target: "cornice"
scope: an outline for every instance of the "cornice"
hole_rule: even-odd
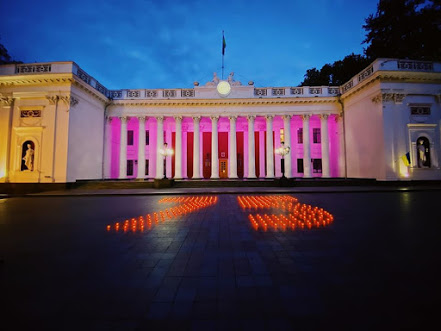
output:
[[[383,82],[394,82],[417,83],[430,83],[441,84],[441,73],[435,72],[421,72],[399,71],[376,71],[372,76],[368,78],[364,81],[356,85],[340,96],[342,100],[343,100],[368,87],[374,83],[378,81]]]
[[[113,100],[110,106],[137,106],[160,107],[179,107],[177,106],[185,107],[228,106],[267,106],[272,105],[277,106],[301,104],[338,103],[338,97],[313,97],[311,98],[289,98],[284,99],[280,98],[268,99],[196,99],[188,100],[189,99],[176,100]]]
[[[73,82],[73,75],[70,73],[65,73],[63,74],[48,74],[26,75],[2,76],[0,76],[0,87],[28,86],[41,85],[64,85],[69,84]]]

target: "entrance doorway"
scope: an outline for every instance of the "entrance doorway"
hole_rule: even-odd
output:
[[[228,178],[228,159],[219,159],[219,176],[221,179],[224,178]]]

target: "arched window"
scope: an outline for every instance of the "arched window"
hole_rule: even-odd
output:
[[[418,162],[417,163],[419,168],[430,168],[431,166],[430,144],[430,143],[427,137],[419,137],[417,140],[416,149],[417,147],[417,158]]]
[[[34,169],[34,161],[35,145],[33,141],[29,140],[28,140],[23,143],[22,148],[22,150],[21,171],[33,171]]]

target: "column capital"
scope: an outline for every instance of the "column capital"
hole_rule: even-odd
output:
[[[231,115],[227,117],[231,120],[229,121],[233,120],[236,121],[238,116],[232,115]]]
[[[283,118],[281,119],[288,120],[289,120],[294,116],[290,114],[286,114],[281,116]]]
[[[143,122],[147,121],[146,120],[146,116],[137,116],[138,120],[138,121]]]
[[[214,121],[218,121],[219,120],[219,116],[210,116],[211,120]]]
[[[182,121],[182,118],[184,117],[180,116],[174,116],[175,121]]]
[[[248,122],[249,121],[254,121],[256,117],[256,115],[247,115]]]
[[[265,115],[264,118],[265,116],[266,120],[273,120],[274,116],[275,115]]]
[[[312,115],[310,114],[303,114],[301,115],[300,115],[303,121],[306,121],[310,119]]]
[[[114,117],[109,116],[105,116],[106,123],[109,124],[112,122],[113,118]]]
[[[319,115],[320,119],[327,120],[329,118],[329,114],[321,114]]]
[[[155,117],[158,122],[163,122],[164,118],[163,116],[157,116]]]
[[[0,92],[0,105],[4,106],[8,106],[12,105],[14,98],[10,97],[12,96],[8,96],[2,95]]]
[[[123,124],[127,123],[128,117],[129,116],[120,116],[119,118],[122,124],[125,123]]]
[[[192,117],[194,122],[195,123],[199,123],[201,118],[201,116],[194,116]]]

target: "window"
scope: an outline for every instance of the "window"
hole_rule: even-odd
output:
[[[303,159],[297,159],[297,171],[298,173],[302,173],[304,172],[303,165]]]
[[[321,132],[320,128],[313,128],[313,143],[321,143]]]
[[[297,132],[297,138],[298,144],[303,144],[303,128],[299,128]]]
[[[133,171],[134,161],[132,160],[127,160],[127,176],[133,176]]]
[[[146,130],[146,134],[145,138],[146,136],[145,145],[149,145],[149,132],[150,131]]]
[[[127,145],[133,145],[133,130],[129,130],[128,132],[127,130]]]
[[[149,174],[149,161],[150,160],[146,159],[145,164],[145,175],[148,176]]]
[[[313,167],[313,173],[322,173],[322,160],[320,159],[312,159]]]

